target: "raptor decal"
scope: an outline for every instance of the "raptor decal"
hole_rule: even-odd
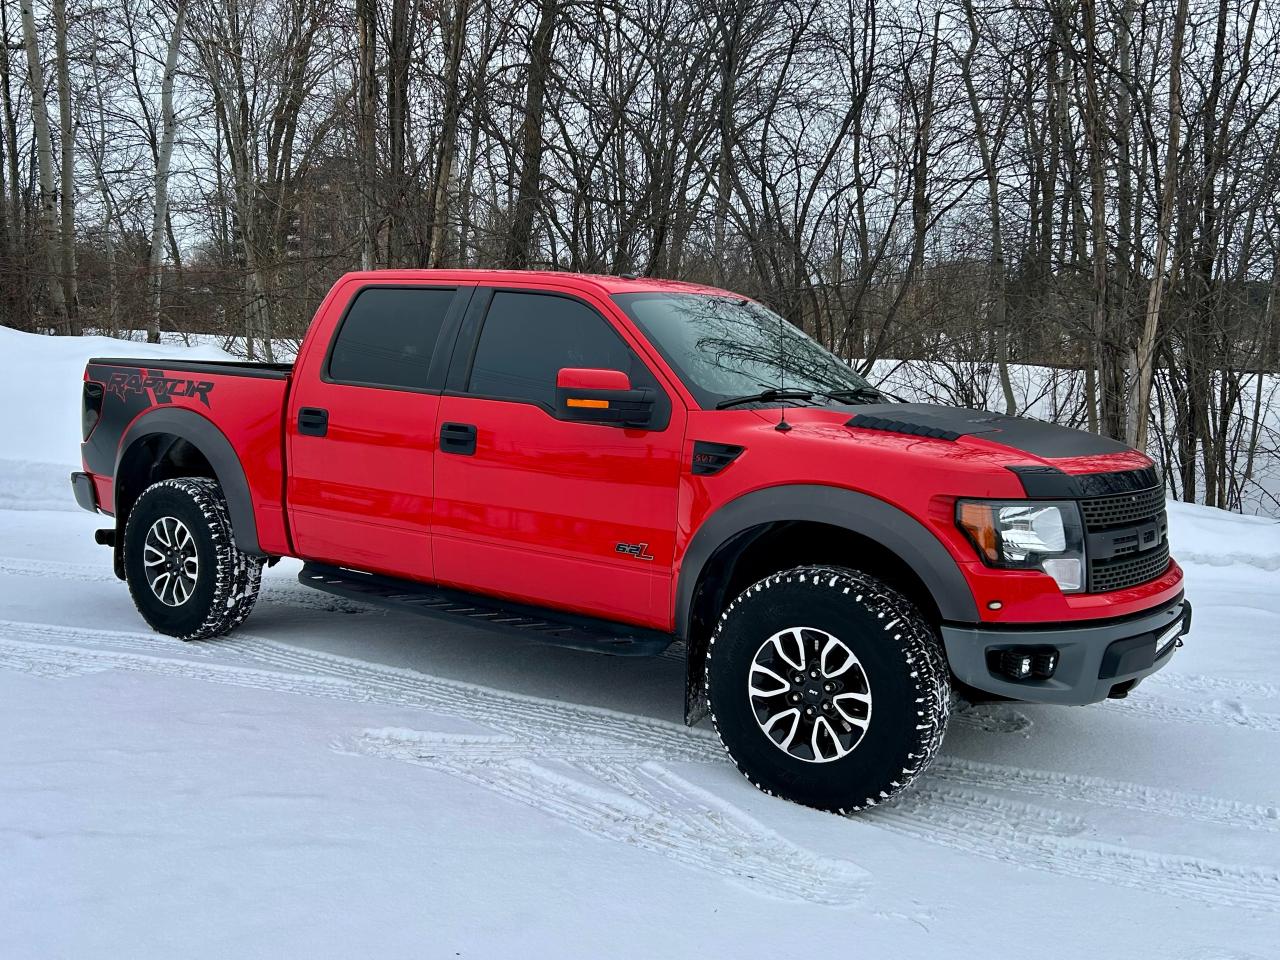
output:
[[[196,398],[208,408],[210,404],[209,395],[214,387],[214,382],[166,376],[162,370],[138,370],[116,369],[111,372],[105,385],[107,392],[127,402],[130,394],[139,395],[157,404],[169,404],[174,397]]]

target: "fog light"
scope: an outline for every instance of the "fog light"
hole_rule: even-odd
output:
[[[1056,648],[1048,647],[1030,648],[1025,647],[988,651],[988,665],[992,672],[1014,681],[1051,678],[1056,670],[1059,660],[1059,652]]]
[[[1008,677],[1015,680],[1022,680],[1032,676],[1033,658],[1030,654],[1025,654],[1014,651],[1005,651],[1000,659],[1000,670]]]
[[[1058,654],[1056,650],[1034,654],[1033,660],[1033,673],[1038,677],[1047,679],[1052,676],[1058,663]]]

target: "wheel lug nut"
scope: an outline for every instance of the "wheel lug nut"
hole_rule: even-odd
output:
[[[810,672],[810,678],[817,679],[819,675],[818,671],[815,670]]]
[[[814,716],[814,710],[812,707],[808,707],[805,711],[807,716]]]
[[[791,702],[799,702],[801,698],[799,694],[793,693],[790,697]]]
[[[826,682],[823,687],[824,691],[829,693],[834,690],[834,683]]]
[[[832,708],[832,704],[828,701],[824,701],[821,706],[824,712],[829,712]]]

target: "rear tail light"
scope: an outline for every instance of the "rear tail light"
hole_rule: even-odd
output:
[[[102,384],[90,381],[86,381],[83,388],[82,425],[83,439],[87,441],[100,419],[104,395],[104,388]]]

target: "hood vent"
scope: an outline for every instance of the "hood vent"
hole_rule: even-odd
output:
[[[846,421],[846,426],[874,430],[904,434],[955,442],[962,434],[953,430],[888,418],[858,414]]]

